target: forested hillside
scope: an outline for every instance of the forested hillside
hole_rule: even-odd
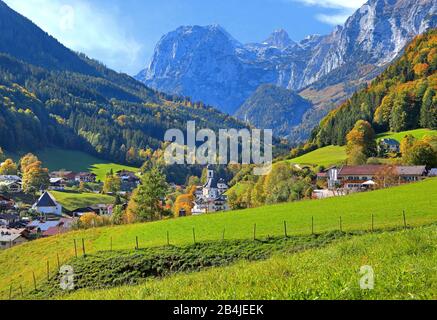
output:
[[[80,54],[76,54],[45,33],[30,21],[12,10],[0,0],[0,102],[0,146],[9,151],[30,151],[49,146],[55,146],[78,149],[92,153],[108,160],[138,164],[142,162],[140,155],[144,150],[160,148],[165,132],[168,128],[184,128],[188,120],[195,120],[198,126],[214,129],[233,127],[238,128],[244,127],[238,121],[201,103],[194,103],[187,99],[162,94],[148,88],[128,75],[116,73],[103,65]]]
[[[275,136],[284,137],[289,137],[293,127],[301,123],[304,113],[313,106],[311,102],[303,98],[296,93],[290,90],[270,84],[266,84],[260,86],[244,104],[239,108],[235,114],[236,117],[244,121],[248,121],[252,125],[257,128],[272,129]]]
[[[437,28],[414,39],[402,56],[368,86],[364,89],[356,93],[346,102],[323,119],[319,126],[313,133],[313,140],[320,146],[334,144],[343,146],[346,142],[346,136],[359,119],[369,121],[377,132],[383,132],[388,131],[397,132],[419,128],[437,129],[437,77],[436,73],[437,65]]]

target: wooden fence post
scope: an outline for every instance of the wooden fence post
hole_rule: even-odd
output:
[[[373,234],[374,231],[374,214],[372,214],[371,217],[371,230]]]
[[[288,222],[284,221],[284,233],[286,238],[288,238],[287,227],[287,223]]]
[[[343,232],[342,223],[342,217],[340,216],[339,220],[340,228],[340,232]]]
[[[139,249],[138,236],[136,236],[136,250],[138,250]]]
[[[167,231],[167,246],[170,246],[170,242],[169,231]]]
[[[82,239],[82,245],[83,257],[87,256],[86,255],[85,246],[85,242],[83,238]]]
[[[57,254],[57,263],[58,269],[60,272],[60,260],[58,252]]]
[[[50,264],[48,259],[47,261],[47,280],[49,283],[50,279]]]
[[[196,237],[195,233],[195,229],[194,227],[192,231],[193,233],[193,243],[196,244]]]
[[[77,250],[77,246],[76,239],[74,239],[74,245],[75,255],[76,259],[78,256]]]
[[[314,234],[314,218],[312,215],[311,224],[311,230],[313,236]]]
[[[405,210],[403,210],[403,214],[404,228],[407,229],[407,225],[406,216]]]
[[[35,292],[37,290],[37,286],[36,279],[34,271],[32,271],[33,280]]]

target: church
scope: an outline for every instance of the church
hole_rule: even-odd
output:
[[[195,196],[194,206],[192,210],[192,215],[199,215],[203,214],[229,210],[228,202],[227,197],[225,193],[229,188],[225,181],[217,178],[214,171],[211,166],[207,166],[207,181],[205,185],[198,187]]]

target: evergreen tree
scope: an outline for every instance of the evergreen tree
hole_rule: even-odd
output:
[[[139,221],[151,221],[160,219],[167,213],[164,207],[165,198],[169,189],[166,178],[161,169],[155,167],[142,175],[141,184],[133,194],[128,207],[129,214],[134,214]]]
[[[437,129],[437,98],[435,92],[435,90],[430,87],[426,91],[423,97],[420,118],[420,125],[424,128]]]

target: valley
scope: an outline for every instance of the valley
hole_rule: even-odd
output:
[[[431,300],[437,298],[436,258],[437,210],[437,0],[370,0],[356,8],[313,3],[288,3],[315,24],[329,23],[330,33],[310,35],[295,42],[285,29],[277,29],[263,41],[239,41],[219,24],[205,16],[206,25],[182,24],[156,41],[155,30],[131,27],[130,19],[139,25],[147,22],[125,12],[108,14],[115,25],[119,13],[123,13],[123,26],[117,34],[97,38],[110,54],[122,49],[126,65],[154,51],[150,61],[136,76],[114,71],[103,63],[62,43],[72,43],[52,36],[53,32],[11,8],[6,1],[0,0],[0,300],[203,300],[207,299],[242,300]],[[321,15],[316,15],[316,10],[348,10],[349,17],[335,27]],[[255,39],[255,31],[241,30],[240,38]],[[278,22],[259,20],[265,28]],[[72,25],[89,26],[70,17]],[[138,13],[147,4],[137,2]],[[143,45],[133,40],[141,34]],[[170,28],[162,20],[156,26]],[[117,37],[120,43],[105,43]],[[362,285],[369,273],[373,279]],[[79,30],[72,27],[63,34]]]

